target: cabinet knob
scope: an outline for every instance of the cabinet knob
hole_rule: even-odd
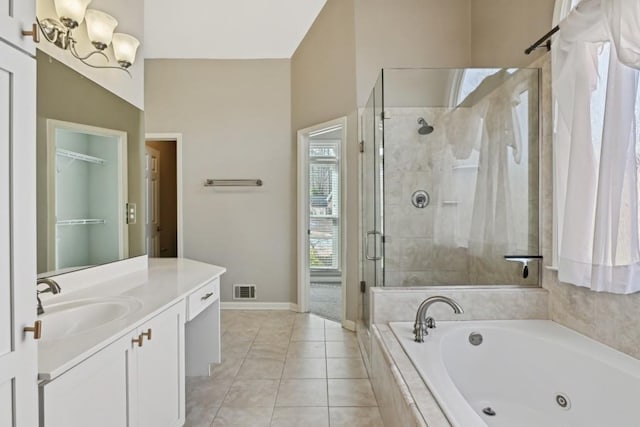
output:
[[[143,343],[143,334],[141,334],[136,338],[132,339],[132,343],[136,344],[139,346],[137,347],[142,347]]]
[[[201,300],[206,300],[212,296],[213,296],[213,293],[212,292],[208,292],[210,293],[206,293],[203,297],[202,295]]]
[[[142,333],[141,335],[142,337],[146,336],[148,340],[151,340],[152,338],[152,329],[150,328],[148,328],[147,331]]]
[[[28,332],[33,332],[33,338],[37,340],[41,338],[42,327],[42,323],[41,320],[38,320],[34,322],[34,326],[24,327],[23,329],[25,333]]]
[[[40,37],[39,28],[37,23],[33,23],[32,25],[32,29],[30,30],[22,30],[22,35],[25,36],[31,36],[34,43],[39,43],[40,41]]]

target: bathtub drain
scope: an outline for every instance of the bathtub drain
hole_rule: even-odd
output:
[[[476,346],[480,345],[483,341],[483,337],[480,333],[474,332],[472,332],[469,336],[469,341],[472,345]]]
[[[482,408],[482,412],[486,415],[491,416],[495,416],[496,414],[496,413],[491,407],[487,407],[483,409]]]
[[[570,401],[568,397],[562,393],[558,393],[555,398],[557,403],[561,408],[565,409],[569,409],[571,405],[570,406]]]

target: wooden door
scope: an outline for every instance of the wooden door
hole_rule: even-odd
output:
[[[33,326],[36,319],[36,199],[35,168],[36,66],[35,59],[0,41],[0,426],[13,426],[28,427],[37,425],[37,345],[32,334],[23,332],[26,326]]]
[[[160,233],[161,229],[160,220],[160,151],[147,145],[146,147],[147,171],[146,175],[147,183],[147,227],[148,253],[149,257],[160,257]]]

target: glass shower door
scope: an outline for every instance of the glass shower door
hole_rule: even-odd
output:
[[[361,184],[362,188],[362,203],[363,273],[364,289],[362,305],[363,323],[368,327],[370,326],[370,311],[369,300],[371,286],[384,286],[383,209],[383,179],[383,127],[382,74],[381,74],[370,96],[363,115],[362,122],[364,151],[363,156]]]

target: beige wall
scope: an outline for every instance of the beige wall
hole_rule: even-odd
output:
[[[551,29],[554,0],[470,0],[471,8],[471,67],[526,67],[535,59],[544,54],[545,50],[539,50],[527,56],[523,51]]]
[[[183,133],[183,166],[184,255],[189,258],[224,266],[228,269],[221,282],[222,301],[231,301],[232,284],[256,284],[258,302],[295,302],[296,255],[295,250],[295,152],[291,146],[291,81],[289,60],[146,60],[145,95],[147,133],[178,132]],[[222,188],[204,188],[203,183],[206,178],[258,178],[264,181],[264,187]]]
[[[291,95],[292,127],[293,133],[290,148],[293,154],[297,153],[295,131],[340,117],[347,116],[347,181],[346,185],[347,199],[347,319],[356,321],[359,294],[358,281],[359,274],[358,253],[359,232],[358,227],[358,161],[356,91],[354,15],[354,0],[328,0],[322,11],[294,54],[291,61]],[[291,180],[295,186],[296,178],[293,174]],[[291,247],[295,247],[294,239]]]
[[[358,106],[364,106],[382,68],[428,67],[462,67],[470,65],[470,38],[471,37],[469,0],[398,0],[394,1],[382,0],[355,0],[357,91]]]

